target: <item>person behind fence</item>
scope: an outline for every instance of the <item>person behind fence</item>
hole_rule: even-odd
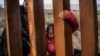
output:
[[[22,6],[20,6],[20,13],[21,17],[20,18],[21,22],[21,26],[22,38],[22,42],[23,46],[22,44],[23,48],[23,56],[28,56],[30,52],[30,49],[29,42],[30,44],[29,39],[28,27],[28,23],[27,19],[28,21],[27,17],[27,13],[26,9],[27,11],[26,4],[27,6],[26,0],[24,0],[24,2]],[[1,46],[2,56],[8,56],[7,50],[6,37],[6,30],[4,28],[4,30],[0,38],[1,38],[1,45],[0,43]]]
[[[50,56],[55,56],[55,42],[54,29],[54,25],[55,24],[51,23],[47,26],[46,33],[46,41],[47,51],[47,55]],[[59,17],[63,20],[66,20],[64,21],[68,22],[72,29],[72,33],[76,31],[79,27],[78,21],[77,20],[75,16],[71,11],[66,10],[64,11],[63,11],[59,13]],[[74,56],[74,48],[72,51],[72,52]]]

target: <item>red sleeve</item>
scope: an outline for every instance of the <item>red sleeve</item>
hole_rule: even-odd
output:
[[[47,50],[49,53],[50,54],[54,54],[55,52],[55,45],[54,41],[48,40],[47,38],[47,44],[46,42],[47,46]]]
[[[79,27],[79,25],[77,19],[73,13],[71,12],[70,12],[67,17],[67,20],[70,25],[71,25],[72,29],[72,33],[76,31]]]
[[[49,43],[48,46],[48,52],[51,53],[55,53],[55,48],[53,43]]]

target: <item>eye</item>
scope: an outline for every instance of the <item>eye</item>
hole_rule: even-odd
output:
[[[27,3],[24,4],[27,5]]]

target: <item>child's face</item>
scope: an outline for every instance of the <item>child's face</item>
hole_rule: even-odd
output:
[[[50,38],[54,38],[54,32],[53,27],[50,27],[48,33],[48,37]]]

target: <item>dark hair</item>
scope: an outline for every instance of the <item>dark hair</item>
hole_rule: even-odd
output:
[[[46,34],[48,38],[48,34],[50,27],[52,27],[54,31],[54,24],[53,23],[49,23],[46,30],[47,34]]]
[[[25,2],[26,0],[23,1]]]

